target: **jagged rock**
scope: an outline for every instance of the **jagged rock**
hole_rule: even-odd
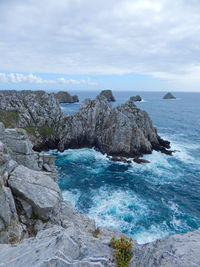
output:
[[[181,267],[185,267],[200,266],[200,229],[195,231],[184,234],[179,234],[171,236],[161,239],[155,241],[144,245],[136,249],[134,253],[135,253],[130,264],[130,267],[147,267],[145,266],[151,267],[158,266],[163,267],[168,266],[173,267],[177,266]]]
[[[59,103],[72,103],[79,102],[78,96],[76,95],[72,96],[67,92],[63,91],[59,91],[59,92],[54,94],[56,98],[57,100],[58,98]]]
[[[169,146],[169,142],[166,143],[158,136],[156,128],[153,127],[152,122],[146,112],[141,110],[135,106],[133,102],[129,101],[122,105],[112,108],[112,107],[103,96],[99,96],[94,100],[88,99],[84,101],[79,111],[73,115],[67,117],[66,119],[65,126],[62,131],[58,145],[58,150],[63,151],[69,148],[94,147],[101,152],[113,156],[133,157],[152,152],[153,149],[159,150],[171,154],[165,149]]]
[[[8,177],[7,166],[10,159],[10,158],[5,149],[4,145],[0,140],[0,243],[9,243],[9,242],[13,243],[20,240],[22,230],[20,226],[13,196],[9,187],[6,186]]]
[[[114,108],[109,104],[104,96],[100,94],[95,100],[86,99],[77,113],[70,115],[65,114],[61,112],[58,102],[51,93],[50,95],[43,92],[21,91],[22,92],[10,91],[5,91],[0,93],[0,108],[9,111],[16,110],[19,117],[18,123],[28,131],[34,143],[34,149],[37,151],[52,149],[58,149],[62,151],[69,148],[94,147],[102,153],[106,153],[111,156],[126,157],[135,157],[147,153],[151,153],[153,149],[164,153],[171,154],[172,152],[165,149],[169,147],[169,142],[167,143],[158,136],[157,131],[153,126],[148,114],[135,106],[133,101],[129,101]],[[46,127],[53,130],[50,134],[42,135],[41,129],[45,129],[38,127]],[[29,132],[31,127],[35,127],[34,130],[41,134],[39,137]],[[38,162],[38,167],[45,166]],[[28,168],[32,166],[27,164]],[[6,107],[5,103],[8,103]]]
[[[26,90],[22,91],[6,90],[4,91],[0,91],[0,111],[4,113],[1,115],[1,120],[6,126],[10,128],[21,127],[26,127],[31,133],[37,129],[32,127],[36,126],[41,127],[41,126],[48,125],[50,129],[42,128],[38,128],[41,133],[45,131],[50,134],[54,127],[58,122],[62,113],[59,104],[58,100],[55,98],[53,94],[49,94],[43,91],[30,91]]]
[[[164,99],[176,99],[176,97],[174,97],[171,93],[167,93],[163,98]]]
[[[15,204],[10,188],[7,187],[3,185],[2,179],[0,176],[0,243],[14,243],[20,240],[21,238],[22,231],[15,206]]]
[[[112,93],[112,90],[102,90],[100,94],[98,95],[100,96],[104,96],[107,100],[109,102],[115,102],[115,99]]]
[[[138,101],[142,101],[142,100],[141,96],[138,95],[130,97],[130,101],[137,102]]]
[[[55,212],[59,209],[59,205],[61,200],[61,193],[57,183],[53,181],[49,174],[44,172],[31,170],[21,165],[19,165],[11,174],[9,178],[8,183],[13,192],[15,196],[20,198],[25,201],[32,206],[34,212],[38,218],[43,219],[50,219],[54,221]]]

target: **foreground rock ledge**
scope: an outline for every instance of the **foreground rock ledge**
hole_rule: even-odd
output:
[[[28,138],[25,132],[17,129],[6,129],[0,122],[0,267],[46,267],[51,266],[68,267],[72,266],[77,267],[113,267],[117,265],[114,256],[114,251],[109,245],[110,240],[114,235],[118,238],[124,234],[116,230],[100,227],[98,236],[94,237],[94,232],[96,228],[95,222],[86,216],[76,211],[69,202],[63,201],[61,192],[57,184],[56,172],[54,166],[52,156],[34,152],[31,147],[31,143]],[[200,229],[186,234],[170,236],[144,245],[138,245],[136,241],[133,241],[132,257],[129,267],[178,266],[182,267],[195,266],[200,266]],[[8,139],[6,134],[11,131],[12,133]],[[20,153],[19,147],[21,147],[25,149]],[[17,140],[15,147],[13,140]],[[30,157],[32,161],[25,159]],[[22,164],[22,157],[24,161]],[[16,155],[17,150],[18,158]]]

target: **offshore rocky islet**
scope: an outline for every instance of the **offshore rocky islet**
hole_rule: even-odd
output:
[[[0,194],[1,201],[0,216],[1,227],[0,236],[1,243],[15,243],[15,245],[4,244],[0,245],[0,255],[1,261],[0,266],[49,266],[50,263],[53,266],[115,266],[115,260],[113,256],[113,251],[108,245],[111,238],[114,235],[118,237],[123,234],[118,231],[101,227],[97,239],[93,235],[96,228],[94,221],[74,210],[70,204],[62,199],[61,192],[57,185],[57,176],[54,164],[54,157],[43,153],[39,153],[32,150],[32,145],[25,131],[21,129],[6,129],[0,123],[0,139],[1,143],[0,164],[1,173]],[[133,257],[129,266],[192,266],[199,265],[200,260],[198,251],[200,247],[199,241],[200,231],[198,230],[188,234],[171,236],[142,246],[134,242],[132,251]],[[19,118],[17,123],[21,123]]]

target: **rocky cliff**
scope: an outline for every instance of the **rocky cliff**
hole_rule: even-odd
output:
[[[59,91],[59,92],[54,94],[55,98],[58,99],[59,103],[72,103],[79,102],[78,96],[77,95],[71,96],[68,92],[64,91]]]
[[[109,155],[115,157],[115,160],[119,160],[123,157],[138,157],[155,150],[170,154],[172,153],[166,149],[170,148],[169,142],[162,140],[157,133],[157,131],[147,113],[141,110],[135,105],[133,100],[130,100],[124,104],[113,108],[104,96],[100,95],[94,100],[86,99],[78,112],[72,115],[65,114],[61,111],[58,100],[52,94],[48,94],[42,91],[0,91],[0,120],[8,127],[22,127],[27,131],[34,145],[34,149],[39,151],[57,148],[61,151],[70,148],[94,147],[101,152]]]
[[[2,123],[0,123],[0,267],[27,267],[32,266],[37,267],[58,266],[91,267],[116,266],[116,262],[114,256],[114,251],[109,245],[110,239],[114,236],[119,238],[123,234],[116,230],[100,227],[97,235],[94,234],[96,227],[95,222],[85,215],[78,213],[68,202],[63,201],[61,193],[57,183],[57,177],[54,165],[54,156],[36,152],[32,150],[32,145],[25,131],[20,129],[5,129]],[[182,235],[177,235],[158,240],[154,242],[143,245],[139,245],[133,240],[132,257],[129,267],[164,266],[179,266],[184,267],[200,265],[200,258],[199,254],[200,246],[200,230]]]

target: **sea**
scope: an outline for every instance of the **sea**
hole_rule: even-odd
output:
[[[132,96],[139,94],[143,100],[135,104],[140,108],[147,111],[161,137],[171,142],[171,149],[175,151],[173,155],[169,156],[156,151],[143,157],[151,162],[147,164],[140,164],[134,163],[128,164],[109,161],[107,157],[94,149],[81,149],[67,150],[62,153],[55,151],[51,151],[56,157],[56,165],[59,175],[59,183],[64,199],[70,202],[79,212],[84,213],[96,221],[97,226],[104,226],[117,229],[134,238],[140,245],[164,237],[178,233],[183,233],[197,229],[200,225],[200,93],[188,93],[174,92],[176,100],[162,100],[163,92],[130,92],[113,92],[116,101],[113,106],[124,103]],[[86,98],[94,99],[99,92],[83,92],[76,92],[80,100],[77,104],[60,104],[64,113],[72,114],[78,111],[82,101]]]

